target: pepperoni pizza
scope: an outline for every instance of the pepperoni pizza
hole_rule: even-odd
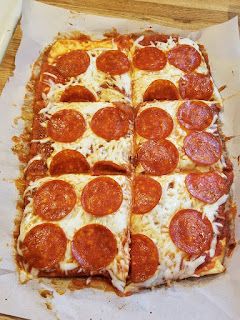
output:
[[[180,173],[165,175],[161,177],[141,175],[134,176],[133,185],[133,204],[131,220],[131,247],[132,245],[129,283],[126,289],[127,292],[137,291],[145,287],[149,288],[169,281],[188,277],[218,273],[224,270],[223,261],[227,239],[227,224],[223,209],[229,196],[230,181],[227,173],[221,174],[215,171],[200,173]],[[151,251],[151,258],[147,257]]]
[[[63,277],[76,276],[101,275],[108,277],[116,288],[122,291],[125,285],[129,266],[129,237],[128,228],[130,215],[131,193],[130,182],[126,176],[109,176],[93,177],[86,175],[67,174],[56,178],[48,177],[37,180],[28,187],[25,192],[25,208],[18,241],[18,251],[20,264],[30,273],[46,276],[59,276]]]
[[[133,81],[133,103],[136,104],[146,101],[161,100],[195,99],[202,100],[214,100],[219,99],[219,94],[213,82],[206,62],[200,48],[197,43],[187,38],[171,37],[164,39],[158,38],[154,35],[141,36],[135,40],[134,44],[131,50],[133,69],[132,77]]]
[[[220,105],[214,102],[193,100],[187,100],[183,101],[177,101],[151,102],[141,104],[138,110],[135,121],[135,144],[137,159],[136,172],[157,175],[162,175],[183,170],[200,170],[205,171],[211,168],[221,171],[226,167],[226,163],[218,126],[218,120],[220,109]]]
[[[107,102],[120,101],[131,102],[131,86],[129,52],[127,48],[120,47],[117,41],[108,40],[102,41],[87,41],[63,39],[55,42],[45,56],[42,66],[39,80],[36,84],[36,91],[37,99],[46,101],[44,103],[53,102],[86,102],[105,101]]]
[[[25,170],[25,174],[27,181],[32,181],[39,177],[39,173],[36,167],[40,162],[45,169],[42,172],[42,176],[49,175],[55,176],[62,174],[73,173],[77,174],[90,172],[94,174],[122,173],[129,174],[132,166],[130,160],[132,156],[133,142],[133,115],[131,107],[122,103],[105,103],[101,102],[89,103],[84,102],[78,103],[49,103],[47,107],[34,116],[32,140],[30,150],[32,158]]]
[[[35,84],[33,93],[31,139],[29,143],[29,161],[24,171],[26,189],[23,197],[24,207],[17,244],[17,256],[21,282],[33,277],[98,277],[109,280],[118,291],[129,294],[144,288],[151,288],[175,280],[224,272],[224,259],[229,243],[234,243],[231,186],[233,179],[232,167],[228,158],[221,129],[222,101],[211,77],[207,57],[203,47],[189,39],[153,33],[141,35],[112,35],[102,40],[95,40],[83,35],[77,39],[58,39],[44,53],[33,71]]]

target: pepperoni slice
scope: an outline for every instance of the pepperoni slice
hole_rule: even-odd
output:
[[[98,271],[108,266],[114,259],[118,251],[117,246],[117,242],[112,232],[107,228],[99,224],[89,224],[82,228],[77,231],[74,236],[72,244],[72,252],[75,259],[77,260],[81,267],[88,271]]]
[[[75,110],[69,109],[64,109],[59,111],[52,115],[52,116],[48,123],[48,135],[54,140],[60,142],[66,142],[64,143],[72,142],[80,138],[83,134],[85,130],[86,126],[85,121],[81,113]]]
[[[133,186],[133,213],[138,214],[142,214],[146,213],[150,211],[159,203],[162,193],[162,189],[160,183],[159,183],[155,180],[149,177],[145,176],[138,176],[134,179]]]
[[[171,35],[173,36],[163,34],[155,33],[151,33],[144,35],[143,41],[142,39],[139,43],[139,44],[143,46],[148,46],[153,44],[156,45],[158,41],[159,42],[162,42],[167,43],[167,42],[171,36],[175,43],[178,39],[178,36]]]
[[[216,245],[214,257],[210,257],[209,253],[206,253],[205,256],[205,260],[200,266],[199,265],[195,271],[196,276],[197,275],[201,275],[201,273],[204,273],[214,268],[216,262],[214,261],[216,260],[215,258],[223,254],[224,250],[223,246],[220,240],[218,240]]]
[[[185,180],[186,185],[189,192],[192,196],[206,203],[210,203],[211,204],[215,202],[225,194],[228,192],[228,185],[227,180],[220,176],[218,173],[214,172],[209,172],[205,173],[192,173],[188,174]]]
[[[74,35],[74,40],[78,40],[80,42],[86,42],[91,41],[91,37],[85,34],[79,33],[76,35]]]
[[[227,177],[227,181],[226,182],[228,187],[228,191],[230,189],[234,179],[234,174],[232,169],[228,169],[230,170],[224,170],[224,172],[223,172],[226,177]]]
[[[39,113],[40,111],[41,110],[46,107],[46,105],[45,101],[41,100],[42,101],[37,101],[37,97],[36,100],[32,106],[33,110],[33,111],[35,115]],[[35,92],[36,94],[36,91]]]
[[[200,165],[211,165],[215,163],[220,159],[222,152],[222,146],[220,140],[216,137],[210,133],[206,132],[194,132],[185,137],[183,147],[186,154],[191,160]]]
[[[102,53],[97,57],[96,62],[97,69],[105,73],[107,73],[111,75],[120,75],[125,73],[129,71],[130,67],[130,63],[127,57],[124,53],[119,50],[109,50]]]
[[[46,94],[49,92],[50,87],[49,82],[58,83],[62,83],[62,85],[65,81],[65,77],[58,71],[56,67],[53,66],[46,63],[44,64],[43,64],[40,76],[40,78],[36,85],[35,90],[36,100],[42,100],[42,95],[43,93]]]
[[[118,210],[122,203],[123,197],[122,190],[120,186],[114,179],[107,177],[98,177],[89,182],[84,188],[82,192],[81,201],[84,210],[93,215],[98,216],[102,216],[114,213]]]
[[[170,115],[165,111],[159,108],[153,107],[146,109],[141,112],[136,119],[135,125],[137,133],[141,136],[147,139],[160,140],[158,139],[166,138],[171,132],[173,128],[173,121]]]
[[[177,118],[181,126],[189,130],[196,130],[201,131],[207,128],[211,123],[213,119],[213,113],[211,109],[212,108],[209,108],[207,104],[201,101],[184,101],[186,102],[182,103],[178,110],[177,114]]]
[[[114,37],[114,41],[117,45],[119,50],[127,49],[129,50],[131,48],[133,41],[131,37],[131,35],[118,35],[115,39]]]
[[[61,96],[60,102],[95,102],[96,100],[96,99],[92,92],[83,86],[77,85],[75,86],[71,86],[65,89],[65,90]]]
[[[213,84],[211,78],[207,75],[202,74],[194,72],[184,75],[179,81],[179,90],[180,94],[183,99],[191,99],[206,100],[210,100],[213,94]]]
[[[30,149],[30,156],[32,156],[32,157],[40,154],[43,159],[47,159],[51,154],[53,150],[52,145],[51,147],[51,142],[44,143],[38,142],[31,142]]]
[[[55,83],[62,83],[62,85],[65,81],[65,79],[63,76],[55,66],[44,63],[42,67],[41,73],[40,77],[42,81],[45,81],[50,80]]]
[[[49,223],[43,223],[45,224],[40,224],[32,228],[27,234],[21,246],[22,253],[27,263],[32,267],[39,269],[47,269],[56,267],[59,262],[64,259],[64,257],[67,245],[67,239],[63,231],[59,226]]]
[[[160,50],[154,47],[144,47],[146,48],[137,49],[134,54],[133,59],[133,65],[137,68],[142,70],[153,71],[157,71],[162,70],[165,66],[167,62],[167,59],[163,51]]]
[[[136,283],[145,281],[153,276],[157,270],[159,263],[159,257],[157,248],[153,241],[148,237],[142,234],[135,234],[131,236],[131,249],[130,253],[131,257],[130,268],[130,278],[132,282]]]
[[[74,50],[62,55],[57,58],[56,63],[56,67],[63,76],[68,77],[75,77],[83,73],[87,70],[90,63],[90,58],[86,51],[80,50]]]
[[[32,126],[32,139],[43,139],[47,137],[47,132],[46,127],[42,126],[42,124],[45,120],[45,118],[43,114],[36,114],[33,119]]]
[[[81,173],[85,173],[89,171],[90,167],[86,159],[80,152],[73,150],[66,149],[57,153],[53,158],[50,165],[50,174],[53,175],[57,175],[75,173],[73,174]]]
[[[95,113],[91,121],[90,125],[93,132],[97,135],[103,138],[108,141],[113,140],[117,140],[124,136],[128,133],[129,127],[129,118],[127,114],[123,111],[118,108],[111,107],[107,107],[99,110]]]
[[[28,166],[25,172],[25,177],[27,181],[35,181],[35,180],[43,177],[47,175],[47,167],[46,163],[42,160],[33,160]]]
[[[138,160],[143,167],[146,173],[156,175],[164,175],[172,172],[177,166],[179,158],[178,150],[176,148],[170,141],[166,140],[162,140],[157,142],[150,140],[142,144],[138,152]]]
[[[51,221],[59,220],[63,218],[71,212],[75,205],[77,200],[77,197],[73,187],[68,183],[64,181],[60,180],[53,180],[47,182],[40,186],[36,192],[33,197],[33,205],[34,213],[40,216],[44,219]]]
[[[171,81],[167,80],[160,79],[152,82],[149,86],[145,92],[143,97],[143,101],[163,100],[177,100],[179,97],[178,91],[176,87]]]
[[[179,249],[185,252],[190,255],[200,255],[205,251],[210,249],[211,242],[213,238],[213,231],[211,223],[206,217],[202,218],[202,213],[198,211],[190,209],[184,209],[177,212],[172,219],[170,223],[169,230],[170,236],[172,240]]]
[[[43,98],[43,94],[47,94],[49,92],[50,88],[50,86],[46,83],[42,81],[38,81],[40,82],[37,82],[35,88],[35,92],[36,100],[42,100]]]
[[[93,166],[92,171],[93,175],[97,175],[112,174],[126,174],[128,169],[111,161],[97,161]]]
[[[217,211],[217,216],[214,221],[215,222],[220,224],[218,227],[218,237],[216,237],[220,240],[225,239],[223,238],[227,239],[229,249],[230,248],[232,243],[235,247],[235,238],[232,237],[231,223],[228,222],[231,220],[231,213],[235,213],[230,211],[233,209],[231,209],[225,210],[226,205],[225,203],[221,205],[220,205]],[[232,241],[229,248],[230,238],[232,238]]]
[[[195,70],[201,63],[201,56],[199,52],[193,47],[189,45],[184,44],[180,44],[175,47],[168,52],[168,60],[170,64],[181,70],[185,72],[191,72]]]
[[[124,112],[128,117],[129,121],[133,121],[134,119],[134,112],[135,112],[133,108],[132,109],[131,105],[121,102],[113,102],[114,106]]]

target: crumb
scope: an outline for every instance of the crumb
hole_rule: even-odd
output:
[[[236,137],[234,136],[227,136],[224,138],[225,142],[226,142]]]
[[[221,92],[226,89],[227,85],[223,85],[217,89],[219,90],[217,91]]]
[[[53,291],[47,290],[40,290],[39,293],[43,298],[52,298],[53,296]]]
[[[51,303],[47,302],[45,304],[48,310],[52,310],[53,309]]]
[[[13,123],[15,126],[18,125],[19,119],[20,121],[22,117],[21,116],[17,116],[19,117],[14,118]]]

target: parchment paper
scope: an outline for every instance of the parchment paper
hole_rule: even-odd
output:
[[[82,14],[74,14],[70,11],[25,0],[24,4],[22,21],[23,37],[16,58],[16,69],[14,75],[7,84],[0,99],[0,228],[0,313],[10,314],[30,319],[54,319],[56,314],[61,319],[67,320],[74,319],[125,319],[135,319],[164,320],[173,319],[184,320],[188,319],[201,320],[209,319],[234,320],[240,319],[240,251],[238,245],[229,261],[227,271],[223,274],[194,281],[187,280],[174,285],[170,288],[162,288],[124,298],[120,298],[113,294],[91,289],[80,290],[59,295],[55,291],[52,301],[53,311],[48,311],[45,305],[46,300],[40,297],[38,290],[44,286],[36,281],[31,281],[24,285],[19,285],[13,258],[12,240],[17,194],[13,181],[18,175],[18,161],[11,151],[12,144],[11,137],[20,133],[23,124],[13,125],[13,119],[20,115],[21,105],[23,101],[25,85],[31,74],[31,65],[37,58],[41,50],[52,41],[58,32],[77,29],[86,32],[91,32],[100,34],[114,27],[120,32],[127,32],[140,31],[150,27],[155,30],[167,33],[173,32],[196,39],[206,46],[214,79],[218,87],[226,84],[226,88],[222,93],[225,108],[224,115],[224,131],[227,136],[237,136],[229,141],[228,145],[235,168],[235,181],[234,188],[235,199],[239,204],[240,192],[239,168],[237,162],[237,157],[240,153],[240,118],[240,46],[237,17],[225,23],[195,32],[191,32],[169,28],[143,21],[135,21]],[[239,221],[237,221],[237,239],[239,239]]]

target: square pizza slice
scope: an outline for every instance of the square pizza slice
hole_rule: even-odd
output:
[[[68,39],[58,39],[47,51],[43,58],[39,79],[36,84],[36,100],[45,100],[45,103],[52,102],[82,102],[87,101],[91,102],[102,101],[110,102],[115,101],[125,101],[129,102],[131,99],[131,86],[129,54],[129,49],[118,44],[120,43],[112,39],[97,40],[95,41],[88,38],[82,40]]]
[[[178,173],[160,177],[141,175],[136,176],[133,183],[133,205],[131,219],[131,259],[129,283],[126,288],[127,293],[137,291],[143,288],[151,288],[175,280],[191,277],[196,277],[209,274],[222,273],[225,269],[223,263],[226,248],[228,228],[225,206],[229,198],[229,191],[231,184],[231,176],[209,171],[205,173],[192,173],[188,174]]]
[[[20,267],[20,278],[22,282],[34,277],[70,277],[93,276],[97,275],[105,277],[111,281],[114,287],[123,292],[128,273],[129,263],[129,223],[131,199],[131,185],[129,179],[124,176],[110,176],[93,177],[85,175],[74,175],[70,174],[57,177],[59,178],[47,177],[34,182],[25,190],[25,207],[21,224],[17,245],[18,262]]]
[[[221,107],[218,103],[209,101],[189,100],[184,101],[178,100],[176,101],[159,101],[144,103],[139,106],[135,121],[135,130],[136,170],[137,173],[145,173],[155,175],[161,175],[168,174],[174,171],[198,170],[203,171],[207,171],[210,167],[221,172],[231,167],[227,160],[224,144],[221,138],[221,128],[218,120]]]
[[[134,44],[131,49],[133,69],[132,77],[133,85],[133,105],[146,101],[163,100],[191,99],[206,100],[221,100],[220,96],[215,86],[210,74],[207,58],[203,48],[189,38],[173,37],[164,38],[160,35],[155,34],[146,36],[141,36],[135,40]]]
[[[133,148],[133,116],[131,107],[122,103],[105,103],[101,102],[91,103],[78,103],[49,103],[47,107],[41,110],[34,118],[32,132],[32,140],[30,149],[31,159],[25,171],[26,180],[31,181],[49,174],[54,176],[69,173],[91,173],[96,175],[101,174],[130,174],[132,167],[131,163]]]

